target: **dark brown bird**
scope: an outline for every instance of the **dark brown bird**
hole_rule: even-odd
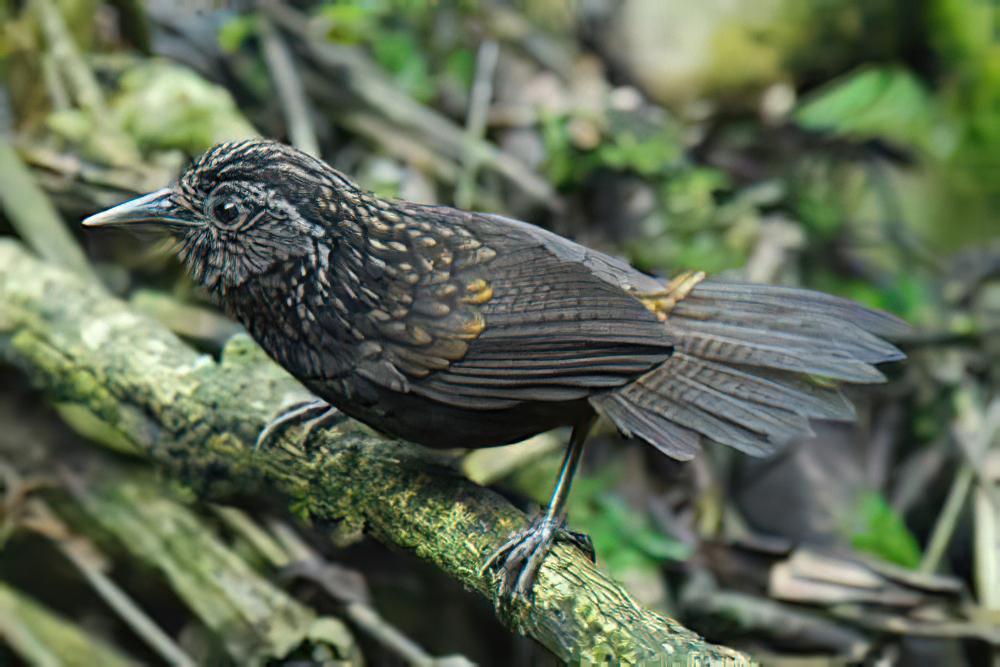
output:
[[[640,438],[674,459],[686,460],[697,454],[702,436],[753,455],[767,455],[788,440],[810,433],[809,418],[852,420],[854,410],[830,381],[872,383],[885,380],[874,364],[901,359],[902,353],[883,339],[907,330],[903,321],[842,299],[807,290],[720,281],[692,272],[666,282],[537,227],[500,216],[377,198],[321,161],[280,143],[255,140],[217,145],[200,158],[174,185],[88,218],[84,225],[161,229],[176,238],[178,254],[195,279],[280,363],[323,401],[383,432],[432,447],[486,447],[507,444],[564,424],[574,429],[548,510],[499,549],[484,566],[498,571],[505,592],[525,597],[553,539],[571,539],[587,550],[587,541],[564,530],[564,506],[587,432],[596,415],[604,415],[624,434]],[[316,411],[312,404],[282,414],[277,425]]]

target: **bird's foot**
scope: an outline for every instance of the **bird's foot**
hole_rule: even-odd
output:
[[[594,562],[595,554],[591,538],[585,534],[564,529],[564,522],[543,514],[535,518],[528,527],[515,533],[489,557],[480,570],[481,576],[490,570],[499,573],[500,587],[498,600],[500,604],[509,604],[519,598],[527,601],[531,599],[534,582],[545,558],[555,541],[563,541],[574,545],[586,554]]]
[[[596,552],[591,538],[588,534],[564,528],[557,537],[557,539],[562,539],[575,546],[586,555],[591,562],[596,564]]]
[[[303,422],[306,426],[302,436],[302,442],[306,443],[315,428],[322,426],[329,426],[342,420],[344,416],[341,412],[324,401],[319,399],[298,403],[292,405],[282,411],[263,428],[257,438],[255,445],[255,450],[261,449],[278,433],[292,425]]]

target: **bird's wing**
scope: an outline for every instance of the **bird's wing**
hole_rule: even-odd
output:
[[[459,407],[474,409],[501,409],[524,401],[566,401],[584,398],[594,389],[618,387],[669,357],[673,346],[662,322],[624,289],[623,280],[653,281],[627,265],[532,226],[494,216],[467,213],[448,208],[408,205],[379,213],[382,224],[366,226],[368,252],[358,255],[354,266],[342,260],[335,270],[365,277],[360,282],[342,274],[341,284],[361,285],[351,310],[352,328],[358,332],[353,371],[369,380],[398,391],[409,391]]]
[[[585,397],[593,390],[620,386],[670,357],[673,345],[662,322],[625,290],[631,273],[635,280],[653,280],[621,262],[533,226],[499,217],[469,214],[464,225],[488,247],[503,248],[481,271],[482,278],[490,285],[491,297],[480,305],[486,324],[463,358],[414,385],[414,391],[461,406],[486,409],[523,401],[566,401]]]

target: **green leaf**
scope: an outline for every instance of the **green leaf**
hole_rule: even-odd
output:
[[[829,184],[824,183],[803,187],[795,201],[795,213],[806,229],[820,239],[830,239],[838,232],[844,223],[845,218],[842,208],[838,206],[837,195]]]
[[[935,299],[933,287],[921,273],[914,271],[902,272],[892,276],[892,281],[876,287],[869,281],[851,278],[844,278],[828,271],[822,271],[812,276],[811,286],[820,290],[844,296],[869,307],[888,311],[898,315],[912,324],[931,323],[937,315],[934,308]]]
[[[398,84],[415,98],[425,102],[434,96],[436,87],[430,72],[430,68],[422,49],[413,35],[404,31],[394,31],[381,34],[373,45],[373,49],[376,60],[391,73]]]
[[[595,503],[604,516],[613,526],[620,544],[630,546],[655,561],[672,560],[684,560],[692,554],[689,546],[657,530],[645,513],[637,512],[618,495],[607,494],[597,497]]]
[[[612,573],[621,573],[631,569],[655,570],[664,560],[684,560],[692,554],[687,545],[660,531],[645,512],[638,512],[627,504],[613,489],[620,485],[624,472],[621,466],[610,466],[593,476],[579,478],[576,482],[573,494],[570,498],[569,514],[571,526],[591,536],[596,551]]]
[[[804,128],[863,138],[881,137],[904,144],[919,145],[926,141],[933,122],[932,101],[924,86],[914,75],[902,68],[889,67],[864,69],[847,74],[807,98],[795,113],[794,118]]]
[[[855,549],[875,555],[887,561],[911,568],[918,568],[921,558],[921,551],[917,541],[897,512],[889,505],[879,492],[867,492],[860,497],[857,515],[858,524],[851,537],[852,545]]]
[[[259,23],[255,14],[235,16],[222,25],[219,31],[217,39],[221,49],[227,53],[234,53],[240,49],[244,42],[257,32]]]
[[[328,26],[327,38],[331,41],[348,44],[353,44],[373,39],[379,27],[379,18],[381,14],[388,10],[384,3],[375,1],[371,2],[354,1],[350,0],[323,4],[318,13],[326,22]]]
[[[646,177],[661,175],[679,159],[681,151],[675,137],[667,131],[657,132],[648,136],[641,136],[630,128],[611,136],[611,140],[598,148],[599,162],[605,166],[621,171],[631,171]]]
[[[649,179],[665,179],[674,173],[683,156],[683,151],[677,128],[665,118],[642,118],[636,115],[613,114],[608,118],[610,127],[604,128],[601,143],[593,149],[582,149],[574,144],[569,128],[572,117],[564,114],[542,115],[542,134],[547,153],[545,167],[550,180],[562,187],[578,184],[594,171],[602,168],[620,172],[631,172]]]
[[[585,166],[573,146],[568,128],[569,119],[566,115],[543,114],[541,118],[542,123],[541,127],[543,140],[546,150],[546,158],[544,166],[548,178],[559,187],[564,187],[572,185],[583,179],[589,166]]]
[[[470,90],[472,86],[476,63],[476,57],[472,50],[464,48],[458,48],[450,53],[446,58],[444,64],[444,69],[445,75],[455,80],[466,90]]]

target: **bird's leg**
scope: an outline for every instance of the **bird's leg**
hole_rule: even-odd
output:
[[[281,412],[262,429],[255,443],[255,450],[260,449],[277,433],[294,424],[302,422],[306,424],[302,439],[306,443],[314,428],[329,425],[343,418],[343,414],[323,400],[319,399],[314,400],[293,404]]]
[[[573,428],[562,466],[546,511],[534,519],[528,527],[517,532],[491,555],[480,570],[480,575],[491,569],[499,573],[501,582],[500,599],[522,598],[529,599],[535,579],[544,559],[555,540],[567,541],[578,547],[594,561],[594,550],[590,538],[584,534],[567,531],[564,527],[567,501],[573,478],[581,457],[585,440],[593,422],[593,417]]]

